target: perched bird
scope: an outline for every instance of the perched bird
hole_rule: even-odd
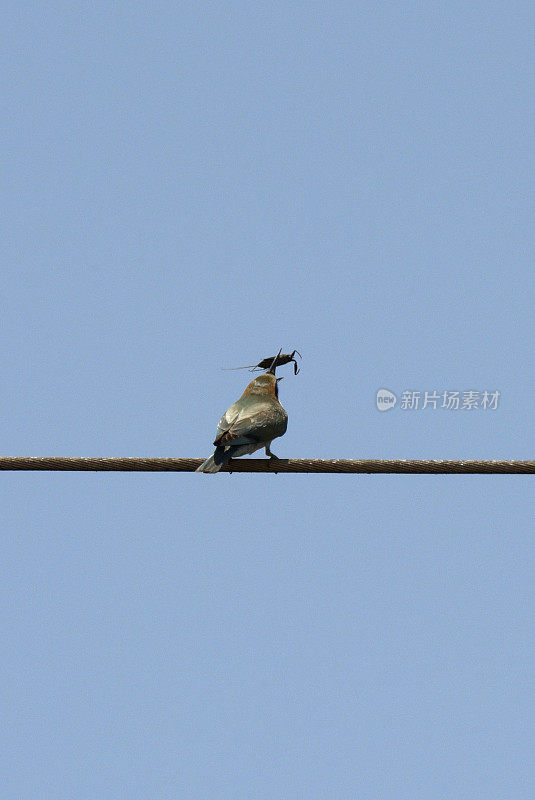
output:
[[[276,356],[268,371],[251,381],[241,396],[222,416],[218,426],[214,442],[215,452],[198,467],[196,472],[215,473],[232,458],[252,453],[264,447],[267,456],[278,458],[269,450],[272,440],[283,435],[287,428],[287,414],[278,399],[278,383],[282,378],[275,378]]]

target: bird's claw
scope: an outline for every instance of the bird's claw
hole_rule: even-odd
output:
[[[268,457],[272,460],[280,460],[279,457],[272,453],[269,447],[266,447],[265,450],[266,456],[270,456]]]

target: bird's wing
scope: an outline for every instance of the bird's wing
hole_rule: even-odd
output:
[[[237,417],[239,413],[238,409],[233,406],[231,406],[222,416],[218,424],[217,430],[216,437],[226,431],[230,427]]]
[[[271,408],[266,408],[264,403],[257,406],[251,406],[241,409],[231,406],[221,419],[219,424],[214,442],[215,446],[248,444],[257,441],[264,441],[264,432],[273,426],[273,414]]]
[[[214,441],[217,442],[220,437],[227,432],[238,417],[241,409],[235,403],[228,408],[219,421]]]

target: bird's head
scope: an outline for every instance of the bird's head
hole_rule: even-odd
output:
[[[242,396],[251,395],[249,394],[278,397],[278,383],[283,377],[277,378],[270,371],[259,376],[249,383]]]

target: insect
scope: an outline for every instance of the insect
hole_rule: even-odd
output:
[[[294,375],[297,375],[300,371],[295,357],[296,353],[301,359],[302,357],[298,350],[294,350],[291,354],[282,354],[265,358],[255,365],[248,365],[240,367],[230,368],[221,368],[226,370],[247,369],[253,372],[264,369],[269,369],[275,360],[274,367],[285,365],[292,362],[294,366]]]

